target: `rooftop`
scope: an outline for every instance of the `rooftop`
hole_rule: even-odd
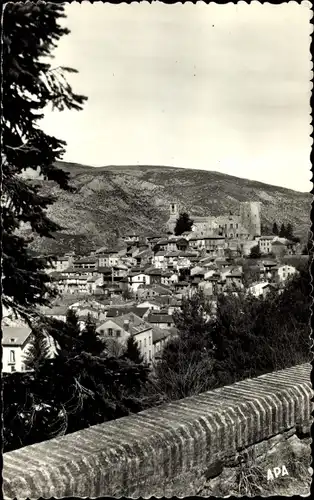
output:
[[[2,326],[2,345],[5,346],[19,346],[19,347],[23,346],[31,334],[31,329],[25,325],[26,326],[16,327]]]

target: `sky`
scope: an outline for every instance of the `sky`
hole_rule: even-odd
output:
[[[114,165],[163,165],[215,171],[302,191],[311,191],[310,155],[311,143],[310,110],[311,74],[310,49],[310,2],[290,2],[277,5],[241,2],[222,5],[201,2],[169,5],[145,2],[119,5],[97,2],[93,4],[87,2],[67,4],[65,24],[72,32],[59,41],[53,64],[77,68],[78,74],[67,77],[74,91],[88,96],[83,110],[58,112],[47,109],[42,124],[45,131],[67,142],[67,151],[63,160],[95,166]]]

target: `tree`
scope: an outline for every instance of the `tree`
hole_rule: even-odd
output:
[[[272,230],[272,233],[275,235],[279,235],[279,230],[276,222],[274,222]]]
[[[257,246],[252,247],[250,251],[250,257],[252,258],[256,258],[256,259],[261,257],[261,253],[259,247],[259,245],[255,245]]]
[[[48,359],[50,358],[51,354],[50,349],[47,342],[47,336],[39,326],[33,333],[31,344],[26,354],[24,359],[24,363],[27,369],[36,370]]]
[[[213,364],[213,353],[214,347],[211,335],[211,329],[213,312],[212,305],[204,296],[202,292],[197,292],[190,298],[183,298],[181,311],[174,312],[174,322],[179,334],[167,343],[162,352],[161,360],[156,363],[156,371],[157,383],[163,392],[165,392],[169,399],[180,399],[207,390],[213,386],[212,374]]]
[[[293,227],[291,223],[288,223],[286,228],[285,231],[285,236],[288,240],[293,241],[294,236],[293,231]]]
[[[307,243],[306,244],[303,248],[302,253],[302,255],[306,255],[313,256],[313,240],[311,234],[309,234]]]
[[[133,335],[130,335],[127,340],[127,344],[126,349],[124,356],[132,361],[137,364],[143,363],[143,357],[141,354],[138,344]]]
[[[39,121],[43,116],[43,110],[49,105],[58,110],[68,109],[81,110],[86,97],[74,93],[65,78],[66,74],[75,70],[64,67],[53,68],[47,60],[60,38],[70,32],[59,24],[64,16],[64,8],[61,3],[6,3],[3,15],[4,28],[2,49],[3,71],[3,112],[1,118],[2,140],[2,215],[1,222],[2,244],[2,300],[5,307],[12,310],[31,323],[38,315],[36,306],[47,305],[54,294],[50,279],[45,271],[50,259],[33,255],[28,248],[34,235],[53,237],[54,231],[62,229],[47,216],[47,209],[54,200],[53,196],[42,193],[37,182],[24,178],[25,170],[30,169],[46,180],[57,183],[61,189],[72,190],[68,174],[57,168],[55,162],[62,159],[66,145],[64,141],[47,134],[39,128]],[[104,353],[95,356],[99,344],[94,335],[94,326],[89,322],[82,333],[75,312],[69,312],[66,322],[51,319],[44,322],[43,329],[55,339],[58,346],[56,357],[40,363],[36,372],[10,374],[4,377],[3,384],[4,413],[3,418],[3,433],[6,451],[18,448],[141,410],[147,405],[147,395],[142,393],[148,378],[148,368],[125,359],[109,357]],[[25,225],[31,236],[27,237],[21,231]]]
[[[177,219],[174,231],[175,235],[178,236],[182,234],[187,231],[191,231],[193,224],[193,219],[192,221],[187,213],[181,213]]]
[[[279,233],[279,236],[284,238],[285,236],[286,238],[286,229],[284,223],[282,223]]]
[[[128,300],[132,300],[130,299],[134,298],[133,294],[131,289],[127,289],[123,290],[123,291],[121,295],[123,299],[127,301]]]
[[[54,294],[51,285],[50,279],[45,270],[49,264],[49,259],[32,256],[28,248],[34,234],[41,236],[52,237],[54,232],[61,228],[47,216],[46,210],[54,200],[53,196],[41,193],[40,188],[34,181],[26,179],[23,175],[27,169],[33,170],[44,179],[56,182],[61,188],[70,190],[69,175],[55,166],[56,160],[61,160],[65,150],[65,142],[47,134],[40,129],[38,122],[43,116],[43,110],[49,105],[58,110],[68,109],[81,110],[85,97],[74,93],[65,78],[66,73],[75,72],[72,68],[60,67],[53,68],[47,60],[60,38],[70,32],[59,25],[59,21],[64,17],[64,7],[58,4],[48,3],[10,3],[5,6],[3,14],[3,43],[2,47],[3,65],[3,112],[1,117],[2,139],[2,266],[3,273],[2,288],[2,299],[5,306],[29,321],[36,315],[36,305],[46,305]],[[22,224],[29,229],[30,236],[26,237],[19,231]]]
[[[268,225],[266,224],[261,224],[261,235],[268,235],[270,233],[270,229]]]
[[[105,340],[101,339],[96,331],[96,322],[89,313],[84,327],[79,337],[82,341],[82,350],[95,356],[100,356],[104,351],[106,347]]]

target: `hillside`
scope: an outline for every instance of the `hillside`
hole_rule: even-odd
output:
[[[309,228],[311,195],[254,181],[239,178],[215,172],[158,166],[110,166],[98,168],[62,162],[58,166],[71,173],[71,182],[78,190],[73,194],[63,192],[52,183],[44,181],[39,181],[44,191],[57,195],[58,201],[48,209],[50,216],[65,228],[63,232],[56,235],[56,240],[35,239],[34,248],[41,251],[56,252],[71,249],[89,250],[95,247],[113,243],[118,237],[131,230],[145,232],[162,230],[168,218],[170,201],[177,201],[192,215],[216,215],[231,212],[237,213],[239,201],[261,201],[262,223],[272,225],[274,220],[280,223],[292,222],[296,234],[305,239]]]

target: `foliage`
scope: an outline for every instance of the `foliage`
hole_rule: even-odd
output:
[[[187,213],[181,213],[177,219],[174,231],[175,235],[178,236],[182,234],[187,231],[191,231],[193,224],[193,219],[192,221]]]
[[[133,335],[130,335],[127,340],[126,350],[124,354],[125,357],[137,364],[141,364],[144,360],[142,354],[141,356],[140,350],[138,344]]]
[[[305,246],[303,247],[302,252],[303,255],[308,255],[312,257],[313,255],[313,239],[311,234],[309,234],[307,242]]]
[[[130,289],[127,289],[123,290],[123,291],[121,295],[124,300],[130,300],[135,297],[134,296],[131,290]]]
[[[27,369],[34,370],[38,370],[40,366],[44,363],[46,359],[49,359],[51,354],[46,335],[43,331],[43,329],[38,326],[33,332],[31,344],[28,349],[23,361]]]
[[[143,365],[136,364],[127,359],[91,356],[88,352],[66,359],[62,356],[46,361],[33,376],[28,373],[17,373],[4,377],[3,386],[4,410],[4,452],[31,444],[117,418],[139,411],[144,408],[146,396],[143,391],[148,377],[148,369]]]
[[[207,390],[213,385],[212,374],[212,365],[211,361],[213,349],[213,345],[211,335],[211,326],[212,306],[205,298],[202,292],[197,292],[189,299],[183,297],[181,311],[175,311],[173,315],[175,326],[178,330],[178,336],[170,340],[163,349],[161,360],[156,365],[156,375],[160,389],[167,395],[169,399],[180,399]]]
[[[253,265],[243,265],[243,284],[245,288],[246,288],[250,286],[254,283],[259,281],[260,279],[260,267],[257,265],[251,266]]]
[[[259,245],[255,245],[257,246],[252,247],[250,253],[250,258],[255,258],[253,259],[257,258],[256,259],[261,257],[261,253],[259,247]]]
[[[216,313],[211,315],[211,304],[197,294],[184,300],[182,312],[175,314],[175,324],[178,330],[178,337],[170,340],[163,350],[161,359],[156,365],[156,374],[160,389],[166,393],[169,399],[177,399],[209,390],[247,378],[251,378],[270,372],[309,361],[310,357],[309,319],[310,315],[310,281],[308,269],[304,269],[287,283],[285,289],[279,294],[275,291],[271,292],[265,297],[256,298],[243,292],[235,294],[223,294],[218,297]]]
[[[68,313],[66,322],[51,322],[46,328],[60,329],[57,353],[55,358],[45,360],[33,374],[23,373],[9,375],[4,378],[4,435],[5,451],[11,450],[117,418],[139,411],[153,404],[157,404],[160,398],[151,394],[148,388],[149,367],[139,361],[135,362],[125,356],[114,357],[108,355],[107,350],[103,350],[104,345],[96,336],[93,321],[89,319],[84,330],[80,332],[76,314],[72,311]]]
[[[75,70],[68,68],[53,68],[47,59],[61,37],[70,32],[58,23],[64,16],[64,7],[58,4],[48,3],[7,3],[3,15],[3,42],[2,46],[3,66],[2,90],[3,94],[3,112],[1,117],[2,139],[2,239],[3,292],[2,297],[4,306],[12,309],[28,320],[35,315],[37,305],[46,305],[53,295],[49,277],[45,272],[50,259],[34,257],[28,250],[29,239],[24,238],[18,231],[22,225],[29,227],[32,232],[44,237],[52,237],[53,232],[61,228],[47,217],[46,210],[55,199],[51,196],[42,194],[35,182],[25,178],[24,173],[26,169],[32,169],[44,179],[56,182],[62,189],[70,190],[68,174],[53,165],[55,161],[62,158],[65,148],[65,142],[43,132],[38,125],[38,121],[43,117],[43,111],[49,104],[54,108],[60,110],[65,108],[77,110],[81,110],[85,98],[73,92],[64,75]]]
[[[272,230],[272,233],[277,236],[279,235],[279,230],[276,222],[274,222]]]

